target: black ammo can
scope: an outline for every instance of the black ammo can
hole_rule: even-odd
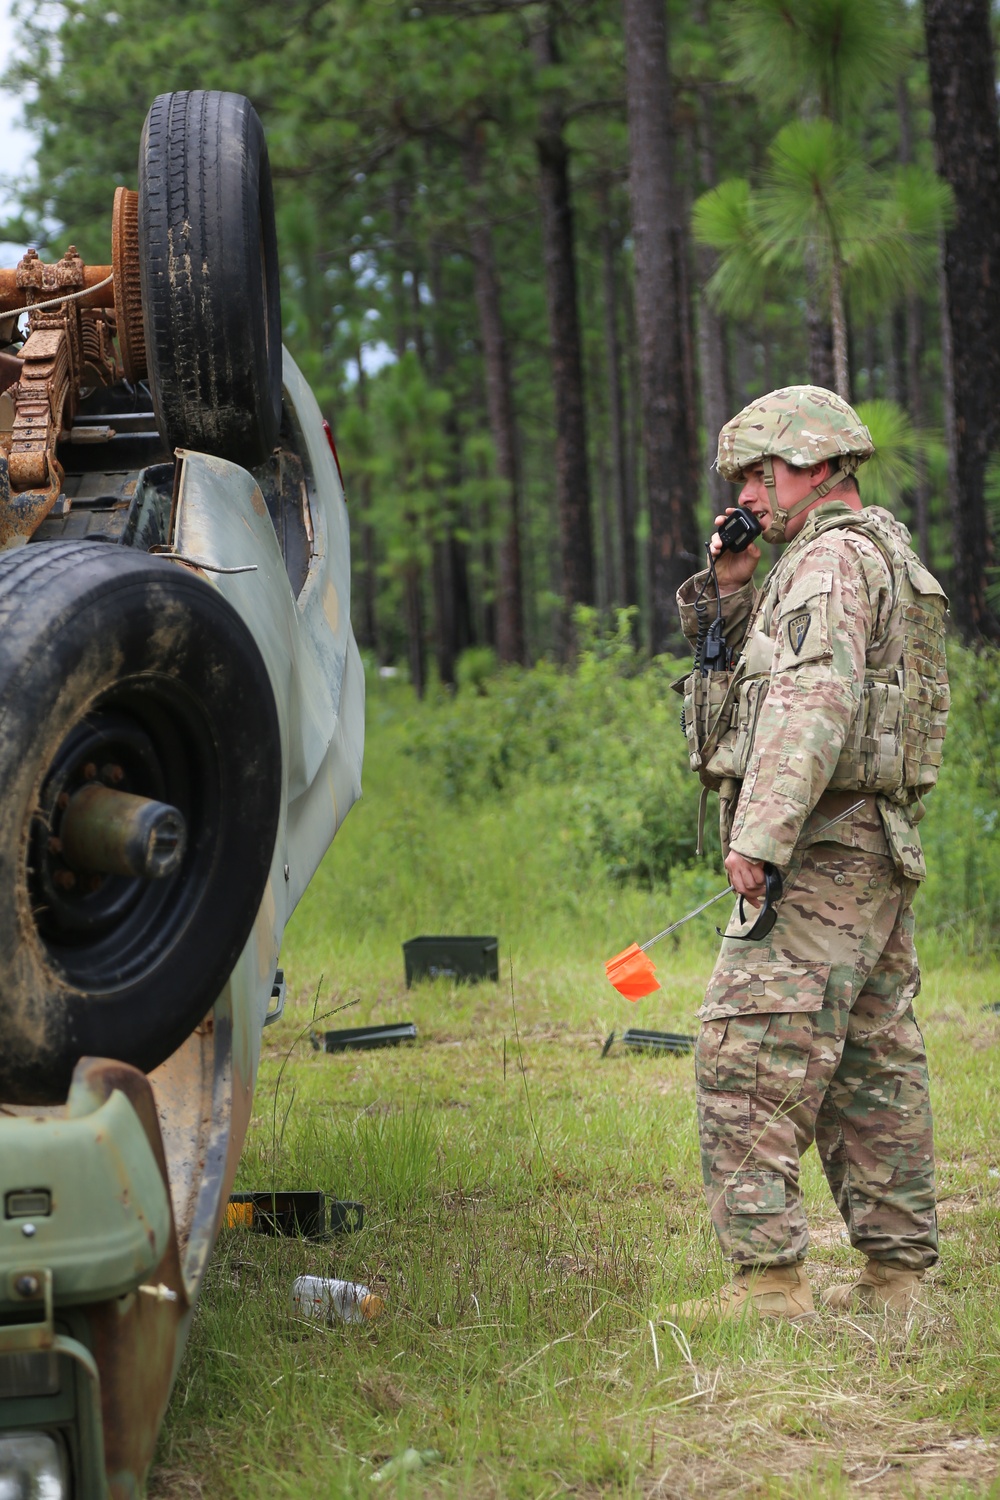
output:
[[[418,979],[449,978],[460,982],[499,981],[498,938],[494,936],[464,936],[420,936],[403,943],[406,983],[408,988]]]

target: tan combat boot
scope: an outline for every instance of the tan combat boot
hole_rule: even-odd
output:
[[[918,1289],[926,1273],[922,1270],[915,1270],[870,1258],[856,1283],[828,1287],[821,1295],[822,1304],[834,1311],[883,1312],[888,1311],[906,1314],[911,1310],[918,1296]]]
[[[815,1311],[810,1283],[800,1265],[770,1267],[748,1267],[738,1270],[732,1282],[708,1298],[692,1300],[664,1309],[663,1320],[693,1325],[708,1321],[729,1321],[756,1316],[794,1320],[813,1315]]]

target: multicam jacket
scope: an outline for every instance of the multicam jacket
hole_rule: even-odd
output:
[[[872,507],[857,513],[837,499],[814,509],[758,593],[750,582],[722,599],[725,641],[739,659],[734,673],[689,678],[684,707],[688,720],[700,692],[706,708],[697,731],[688,730],[692,765],[721,790],[724,818],[723,841],[746,858],[786,867],[793,853],[832,812],[831,793],[866,791],[866,807],[828,838],[891,855],[903,873],[919,880],[925,872],[916,824],[924,811],[919,796],[936,781],[949,705],[944,653],[945,595],[909,547],[909,534],[887,511]],[[706,575],[700,573],[677,594],[682,625],[693,644],[698,631],[693,600]]]

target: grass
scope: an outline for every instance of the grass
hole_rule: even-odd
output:
[[[409,1447],[438,1449],[442,1461],[380,1486],[410,1496],[719,1496],[790,1497],[1000,1495],[1000,1354],[996,1128],[1000,1018],[981,1009],[997,995],[1000,968],[954,952],[935,954],[918,1007],[931,1058],[940,1169],[942,1260],[928,1288],[926,1317],[906,1327],[822,1314],[806,1326],[736,1326],[682,1337],[656,1318],[672,1300],[715,1288],[726,1275],[704,1212],[697,1151],[691,1058],[600,1052],[606,1034],[632,1024],[690,1032],[712,957],[711,913],[657,959],[664,990],[631,1008],[604,981],[602,960],[718,886],[710,871],[683,876],[669,893],[615,887],[580,863],[564,788],[541,785],[472,808],[443,800],[406,757],[402,697],[380,694],[371,710],[365,792],[293,920],[282,956],[294,998],[267,1040],[239,1187],[316,1187],[366,1204],[364,1230],[323,1245],[225,1231],[217,1248],[160,1444],[149,1493],[162,1497],[345,1497],[379,1492],[372,1473]],[[460,989],[440,980],[405,991],[400,942],[423,931],[499,932],[503,982]],[[386,1314],[374,1325],[324,1328],[294,1321],[287,1307],[292,1280],[304,1272],[362,1281],[385,1298]],[[318,1026],[413,1019],[419,1042],[393,1051],[326,1055],[295,1039],[313,1017],[357,999],[350,1012]],[[809,1267],[817,1287],[841,1279],[860,1263],[845,1240],[813,1152],[803,1175],[813,1241]]]

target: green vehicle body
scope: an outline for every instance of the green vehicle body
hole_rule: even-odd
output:
[[[285,396],[310,482],[303,496],[303,521],[310,545],[305,580],[294,593],[274,525],[254,475],[230,462],[200,453],[179,451],[168,545],[178,567],[197,568],[249,625],[267,667],[280,722],[283,797],[270,874],[249,939],[214,1007],[170,1058],[149,1074],[110,1059],[83,1058],[77,1065],[67,1103],[54,1108],[0,1105],[0,1433],[55,1433],[68,1461],[72,1500],[128,1500],[142,1495],[157,1436],[243,1148],[285,924],[360,790],[364,732],[364,676],[351,625],[348,521],[339,471],[314,396],[287,351],[283,368]]]

